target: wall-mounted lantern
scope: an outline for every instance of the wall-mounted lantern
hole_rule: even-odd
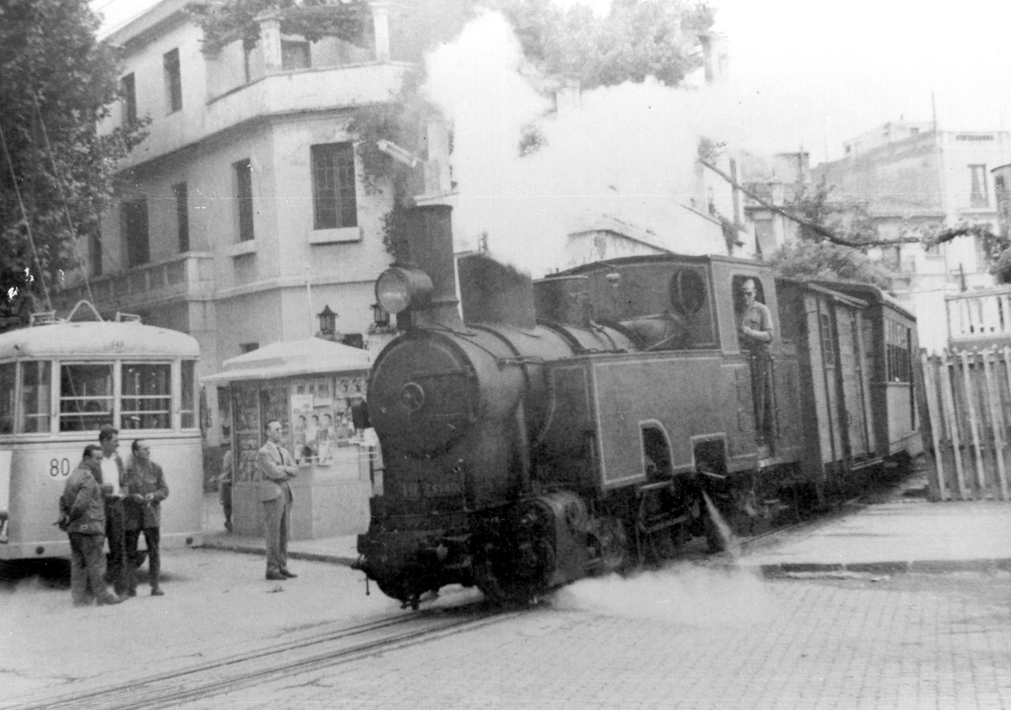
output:
[[[390,323],[390,315],[383,307],[376,303],[371,306],[373,313],[373,319],[376,326],[387,327]]]
[[[330,309],[328,305],[325,305],[324,310],[317,314],[320,324],[320,331],[323,336],[334,337],[336,330],[336,319],[338,314]]]

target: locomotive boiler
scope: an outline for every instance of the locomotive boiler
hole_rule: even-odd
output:
[[[531,284],[528,278],[479,254],[459,260],[459,302],[448,205],[413,208],[409,261],[391,266],[376,282],[376,298],[406,332],[377,355],[368,382],[370,418],[381,443],[385,465],[382,494],[372,498],[369,530],[358,538],[359,566],[388,595],[416,608],[422,595],[448,584],[475,585],[494,599],[523,599],[584,576],[616,570],[636,561],[666,557],[693,536],[706,535],[713,549],[722,543],[707,507],[715,507],[739,533],[747,534],[803,503],[819,502],[837,485],[881,460],[890,447],[876,445],[869,392],[875,375],[870,351],[862,343],[864,301],[820,286],[790,282],[776,284],[768,265],[729,257],[632,257],[583,266]],[[777,337],[763,358],[747,351],[737,337],[742,307],[737,295],[743,282],[752,281],[774,317]],[[836,368],[829,376],[824,366],[830,347]],[[859,359],[858,378],[842,371]],[[780,313],[777,290],[793,311]],[[836,424],[828,439],[818,431]]]

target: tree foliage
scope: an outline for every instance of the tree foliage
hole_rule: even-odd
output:
[[[205,54],[214,55],[227,44],[241,38],[246,49],[252,50],[260,40],[260,25],[256,17],[269,13],[276,13],[280,19],[282,33],[302,36],[313,43],[325,36],[336,36],[351,42],[359,42],[363,37],[369,12],[367,4],[362,0],[354,0],[334,5],[321,0],[251,0],[226,0],[213,3],[197,2],[189,4],[186,9],[192,19],[204,32],[202,49]]]
[[[524,49],[525,56],[547,74],[571,74],[579,78],[583,88],[588,89],[630,81],[640,82],[650,75],[667,86],[678,86],[688,73],[702,65],[699,36],[709,31],[715,19],[714,10],[703,2],[690,3],[673,0],[614,0],[607,15],[598,19],[587,6],[576,4],[564,12],[551,0],[486,0],[490,8],[499,10],[510,20]]]
[[[26,294],[45,303],[45,287],[54,285],[61,271],[77,265],[75,238],[96,234],[101,214],[111,196],[113,171],[118,160],[142,137],[143,125],[99,135],[98,124],[107,115],[118,91],[115,51],[95,39],[99,21],[83,0],[6,0],[0,4],[0,126],[4,145],[0,152],[0,265],[5,294],[4,309],[23,312],[21,300]]]
[[[847,280],[867,282],[886,289],[891,286],[891,276],[888,270],[867,256],[866,249],[854,248],[833,243],[812,228],[801,224],[797,241],[784,245],[769,258],[781,276],[802,279]],[[809,223],[830,230],[851,242],[859,244],[878,241],[877,228],[865,205],[858,203],[843,203],[830,200],[831,187],[823,181],[817,184],[796,183],[793,197],[787,204],[787,210]]]

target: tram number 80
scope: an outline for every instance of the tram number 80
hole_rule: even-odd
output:
[[[52,458],[50,464],[49,473],[51,477],[56,477],[61,475],[65,477],[68,476],[71,471],[71,464],[69,458],[56,459],[58,458]]]

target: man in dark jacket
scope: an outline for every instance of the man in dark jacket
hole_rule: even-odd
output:
[[[137,570],[139,565],[138,542],[140,534],[144,534],[149,560],[149,576],[152,597],[164,595],[159,585],[160,565],[159,541],[160,535],[160,502],[169,496],[169,491],[161,467],[150,459],[150,447],[143,439],[137,439],[132,444],[132,458],[124,474],[125,535],[126,555],[128,567],[127,583],[129,596],[136,596]]]
[[[103,489],[96,477],[100,472],[102,454],[100,446],[90,444],[85,448],[82,461],[68,478],[60,500],[61,526],[68,534],[71,548],[71,583],[72,599],[75,606],[90,604],[92,596],[96,597],[99,604],[116,604],[124,599],[109,592],[104,580],[106,566],[103,551],[105,536],[105,507]]]

